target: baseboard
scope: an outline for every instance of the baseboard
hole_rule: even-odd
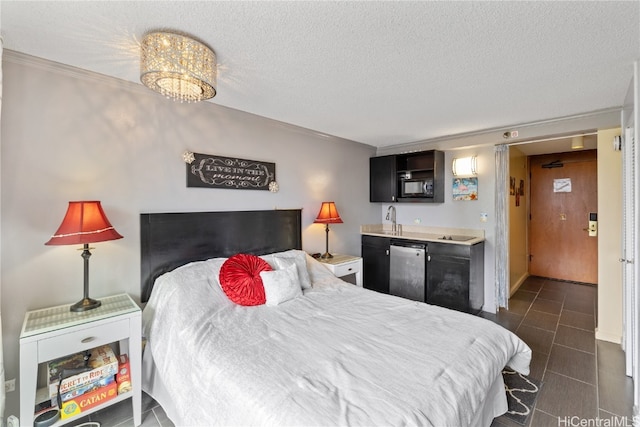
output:
[[[515,283],[510,289],[510,297],[516,292],[529,276],[530,276],[528,272],[525,272]]]
[[[622,338],[621,336],[599,331],[596,327],[595,334],[595,339],[605,341],[617,344],[621,344],[622,342]]]

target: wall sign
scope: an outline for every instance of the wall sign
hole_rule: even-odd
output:
[[[187,164],[187,187],[196,187],[264,190],[276,192],[278,188],[275,178],[275,163],[195,153],[185,152],[183,158]]]
[[[553,191],[556,192],[570,192],[572,191],[571,180],[570,178],[563,178],[561,179],[554,179],[553,184]]]

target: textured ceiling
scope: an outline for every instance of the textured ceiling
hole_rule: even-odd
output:
[[[164,29],[190,34],[208,44],[218,55],[218,94],[211,102],[329,134],[380,147],[557,118],[621,106],[632,76],[633,61],[640,58],[640,1],[504,2],[500,1],[436,2],[313,2],[113,1],[1,1],[0,22],[5,48],[139,83],[139,41],[147,31]]]

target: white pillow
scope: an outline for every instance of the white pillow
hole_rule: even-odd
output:
[[[302,295],[298,277],[296,264],[293,264],[286,268],[270,271],[263,271],[259,273],[263,283],[267,306],[274,306]]]
[[[278,270],[289,266],[291,262],[295,263],[301,288],[304,289],[309,289],[312,287],[310,277],[307,268],[306,254],[304,251],[296,250],[285,251],[287,252],[278,253],[273,255],[273,260]]]

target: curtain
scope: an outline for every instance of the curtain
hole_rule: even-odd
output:
[[[1,313],[1,306],[0,309],[0,423],[1,425],[4,418],[5,406],[5,389],[4,387],[5,377],[3,361],[3,349]],[[0,118],[1,116],[2,94],[2,63],[3,41],[2,37],[0,37]],[[1,147],[1,140],[0,142],[0,149]],[[1,294],[0,296],[0,303],[1,301]]]
[[[509,255],[508,232],[508,213],[507,206],[509,162],[509,146],[505,144],[495,146],[495,165],[496,169],[495,192],[495,205],[496,225],[495,234],[496,238],[495,249],[495,301],[498,308],[503,307],[508,309],[509,289]]]

